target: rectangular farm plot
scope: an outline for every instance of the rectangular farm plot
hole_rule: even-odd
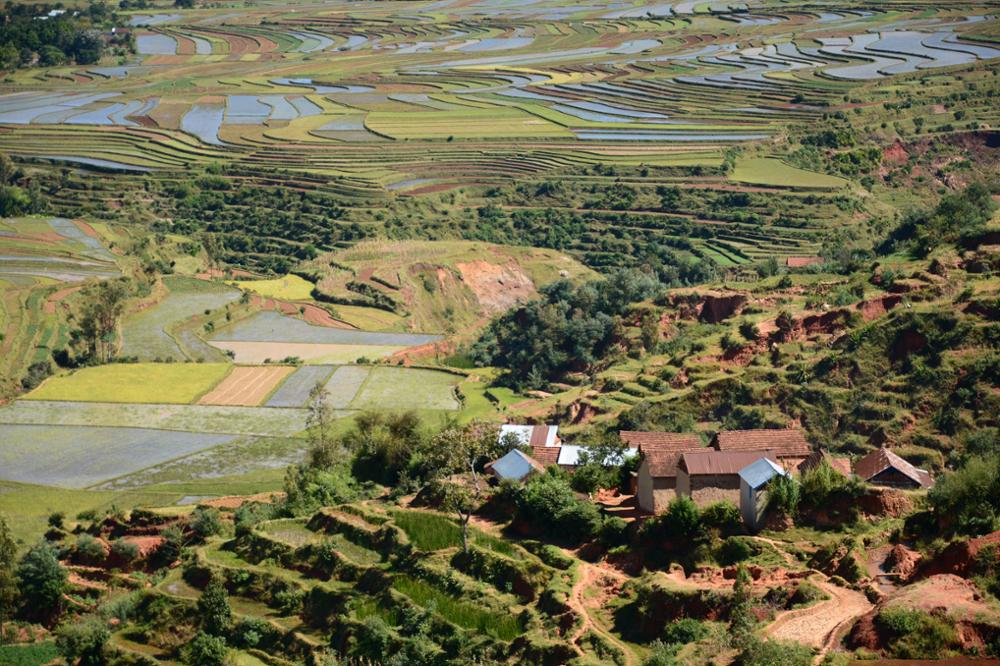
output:
[[[383,358],[405,348],[401,346],[294,343],[272,342],[227,341],[213,341],[211,346],[232,352],[236,363],[259,364],[294,357],[311,364],[326,364],[331,365],[352,363],[363,357],[371,359]]]
[[[393,367],[374,367],[371,371],[367,379],[350,404],[351,409],[399,409],[458,410],[460,406],[453,389],[460,382],[460,377],[448,373],[431,370]]]
[[[329,395],[328,404],[335,409],[347,409],[350,405],[369,376],[371,369],[363,366],[343,366],[338,368],[327,383],[325,387]]]
[[[335,368],[329,366],[316,365],[300,367],[294,371],[270,397],[266,404],[267,407],[283,407],[287,408],[300,407],[306,404],[311,390],[317,383],[326,383]]]
[[[95,402],[74,402],[35,400],[18,400],[0,408],[0,424],[19,425],[47,425],[119,427],[125,428],[140,424],[147,428],[166,430],[226,434],[273,436],[290,436],[305,429],[307,410],[299,408],[252,407],[173,404],[138,404]],[[347,417],[348,411],[335,414],[336,418]]]
[[[116,364],[78,369],[72,373],[51,377],[23,399],[30,400],[77,401],[94,402],[135,403],[190,404],[209,391],[227,375],[232,366],[225,364],[172,364],[139,363],[135,364]]]
[[[0,425],[0,440],[5,443],[0,449],[0,479],[73,488],[83,488],[170,460],[188,455],[232,441],[236,436],[204,433],[176,432],[137,428],[72,427],[43,425]]]
[[[265,400],[284,379],[294,372],[295,368],[290,366],[237,366],[218,385],[199,399],[198,404],[211,405],[257,406]]]

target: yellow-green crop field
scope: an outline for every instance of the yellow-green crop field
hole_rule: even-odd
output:
[[[229,373],[233,366],[222,363],[136,363],[132,364],[116,364],[84,368],[50,378],[24,398],[30,400],[41,400],[136,403],[189,404],[211,389]]]

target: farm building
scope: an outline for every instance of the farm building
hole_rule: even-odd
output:
[[[498,442],[510,444],[507,440],[514,439],[513,445],[526,449],[530,449],[532,457],[545,467],[558,464],[561,446],[561,440],[558,435],[558,426],[540,425],[523,425],[507,424],[500,427],[498,438]]]
[[[758,451],[770,451],[777,457],[773,458],[786,469],[794,470],[809,457],[813,450],[801,429],[793,428],[783,429],[761,429],[718,432],[709,446],[721,452]]]
[[[756,460],[739,471],[740,485],[740,496],[739,505],[742,517],[747,529],[753,532],[758,531],[765,522],[768,502],[768,485],[773,478],[780,476],[787,476],[787,472],[777,463],[767,457]]]
[[[849,458],[832,456],[824,449],[819,449],[814,451],[799,465],[797,470],[800,475],[818,466],[824,461],[836,472],[849,479],[853,474],[851,462]]]
[[[928,472],[916,467],[888,449],[883,447],[866,455],[855,463],[854,471],[857,476],[870,484],[912,489],[929,488],[935,483]]]
[[[570,472],[581,464],[580,455],[587,447],[578,445],[562,445],[559,450],[556,462],[560,467]],[[638,455],[638,450],[629,448],[623,451],[620,456],[616,454],[610,454],[604,461],[606,465],[620,465],[626,460]]]
[[[773,451],[726,451],[707,450],[703,451],[683,453],[677,465],[676,495],[681,496],[689,496],[701,507],[721,501],[729,501],[735,504],[739,504],[740,488],[740,471],[757,460],[767,457],[774,460],[776,456]]]
[[[682,454],[686,452],[693,452],[706,450],[697,434],[683,433],[667,433],[659,432],[641,433],[624,431],[620,434],[623,440],[630,444],[635,444],[642,459],[638,469],[637,480],[637,499],[639,507],[648,512],[656,513],[664,511],[676,494],[677,465]]]
[[[523,482],[537,473],[544,473],[545,467],[529,455],[517,449],[511,449],[508,453],[498,459],[487,464],[483,469],[492,475],[498,482],[508,480]]]

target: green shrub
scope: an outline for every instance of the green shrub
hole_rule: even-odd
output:
[[[102,564],[106,557],[106,551],[104,545],[97,539],[89,534],[83,533],[78,536],[75,548],[75,553],[78,560],[84,564],[94,566]]]
[[[945,656],[949,650],[959,647],[957,632],[953,621],[945,616],[932,615],[917,609],[895,608],[886,608],[879,612],[875,619],[877,626],[890,635],[888,649],[892,657],[900,659],[937,659]]]
[[[729,537],[723,541],[719,548],[717,555],[717,559],[720,564],[724,566],[730,566],[745,561],[756,555],[760,552],[759,547],[748,539],[739,537]]]
[[[709,505],[702,510],[701,517],[702,522],[707,529],[718,530],[722,536],[728,536],[742,532],[743,528],[742,516],[738,507],[730,501],[723,501]]]
[[[220,534],[223,530],[221,515],[217,508],[209,507],[198,506],[192,513],[190,517],[190,527],[197,535],[203,539]]]
[[[829,595],[813,584],[803,580],[796,588],[790,600],[791,607],[801,607],[808,606],[819,601],[829,599]]]
[[[666,626],[663,635],[663,642],[669,644],[679,644],[683,645],[701,640],[708,634],[708,630],[702,621],[692,618],[682,618]]]
[[[973,457],[960,469],[939,479],[929,494],[929,501],[941,524],[948,526],[958,533],[971,536],[976,536],[997,530],[1000,525],[1000,457]]]
[[[56,645],[60,653],[69,664],[78,664],[78,666],[102,666],[106,663],[105,650],[106,645],[110,638],[110,633],[104,623],[97,620],[90,620],[82,623],[63,625],[56,634]]]
[[[782,643],[777,641],[753,639],[737,658],[735,663],[741,666],[810,666],[813,661],[812,651],[806,646],[795,643]]]
[[[224,640],[220,638],[200,632],[182,649],[182,662],[190,666],[225,666],[229,651]]]
[[[791,516],[796,515],[800,499],[799,483],[790,476],[784,475],[777,475],[767,484],[768,500],[768,509]]]

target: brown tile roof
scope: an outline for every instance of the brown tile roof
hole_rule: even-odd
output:
[[[851,463],[850,459],[843,457],[835,457],[829,454],[826,450],[820,449],[814,451],[802,462],[798,465],[798,472],[803,473],[818,466],[824,459],[830,466],[835,471],[846,477],[850,477],[852,473]]]
[[[869,480],[886,470],[892,468],[911,479],[922,487],[926,488],[933,485],[933,481],[927,471],[919,469],[888,449],[881,448],[868,454],[856,462],[854,466],[855,473],[864,480]]]
[[[532,446],[531,454],[534,459],[546,467],[557,464],[559,453],[562,447],[558,446],[547,447],[543,445]]]
[[[743,468],[761,458],[766,457],[774,461],[776,457],[774,451],[725,451],[708,450],[700,452],[682,453],[678,466],[686,470],[689,475],[734,475],[739,473]]]
[[[644,458],[648,463],[650,474],[653,478],[669,478],[676,477],[677,473],[677,466],[683,452],[653,449],[643,449],[642,454]]]
[[[720,451],[754,451],[769,450],[779,457],[788,457],[807,456],[812,452],[812,448],[806,439],[802,430],[798,429],[788,428],[786,429],[767,429],[728,431],[719,432],[713,441],[712,447]]]
[[[650,447],[665,451],[685,451],[702,446],[699,436],[693,433],[682,433],[647,431],[619,431],[620,439],[631,448],[641,448],[645,450]]]

